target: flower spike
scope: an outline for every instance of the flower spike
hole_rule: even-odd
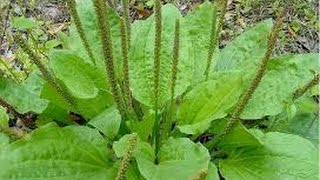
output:
[[[76,3],[75,0],[67,0],[69,10],[75,24],[76,28],[77,31],[84,46],[86,50],[89,57],[93,63],[94,64],[96,64],[93,54],[92,49],[91,49],[86,35],[84,30],[83,25],[81,21],[76,7]]]
[[[219,143],[226,135],[230,133],[231,131],[240,120],[240,117],[243,111],[249,102],[256,89],[260,83],[266,71],[267,67],[269,61],[273,51],[283,23],[283,18],[286,12],[284,8],[280,9],[275,23],[269,36],[267,50],[258,69],[254,78],[251,82],[249,86],[249,87],[245,93],[239,100],[237,103],[235,110],[231,113],[231,118],[228,122],[223,132],[219,135],[214,140],[209,142],[208,145],[210,149],[217,145],[218,141]]]

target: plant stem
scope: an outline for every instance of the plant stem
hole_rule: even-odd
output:
[[[293,100],[295,100],[301,97],[307,90],[316,85],[320,83],[320,74],[316,74],[313,79],[303,86],[295,91],[293,94]]]
[[[77,31],[88,55],[91,60],[93,64],[96,64],[93,54],[93,53],[90,47],[89,42],[85,33],[85,31],[83,27],[83,25],[81,21],[76,7],[76,3],[75,0],[67,0],[69,10],[75,24],[76,28]]]
[[[231,114],[231,118],[228,122],[223,132],[217,136],[214,140],[209,142],[208,145],[209,149],[214,149],[212,148],[218,144],[227,134],[231,132],[231,131],[240,120],[240,116],[250,100],[256,89],[260,83],[266,71],[268,62],[269,62],[271,56],[273,51],[283,23],[283,18],[285,14],[286,11],[284,9],[280,9],[279,12],[277,19],[272,29],[272,31],[270,35],[269,36],[268,43],[268,47],[266,52],[258,69],[254,78],[251,82],[248,89],[238,102],[235,109]]]
[[[217,20],[216,16],[216,12],[213,8],[212,17],[211,35],[210,38],[210,45],[208,53],[207,62],[207,66],[204,75],[205,75],[205,79],[206,81],[208,80],[211,67],[212,63],[213,55],[219,44],[219,41],[220,33],[222,29],[224,22],[224,18],[226,13],[228,2],[227,0],[222,0],[221,5],[220,14]]]
[[[125,174],[127,170],[130,163],[130,161],[133,155],[134,149],[137,143],[138,137],[138,136],[135,132],[134,134],[133,132],[132,137],[129,141],[129,144],[126,150],[126,152],[123,158],[117,175],[116,180],[125,180]]]
[[[116,78],[114,61],[113,52],[113,48],[110,29],[107,6],[104,0],[93,0],[94,5],[97,16],[98,22],[98,26],[101,40],[103,49],[103,54],[104,56],[107,75],[108,80],[111,86],[111,89],[114,101],[115,101],[117,109],[118,109],[122,117],[122,118],[127,119],[125,118],[126,116],[123,107],[121,97],[120,99],[120,94]]]
[[[16,35],[15,38],[15,39],[21,48],[30,58],[33,62],[38,68],[42,74],[45,80],[54,88],[55,88],[58,93],[65,99],[69,106],[69,108],[75,110],[73,111],[78,111],[78,107],[76,101],[72,95],[70,93],[67,88],[63,85],[58,83],[54,76],[50,71],[43,63],[40,56],[38,56],[35,52],[31,50],[31,48],[20,36]]]
[[[180,22],[178,18],[175,23],[175,33],[174,37],[173,54],[173,60],[171,74],[172,72],[171,79],[171,101],[172,105],[174,103],[175,95],[175,90],[177,75],[178,71],[179,57],[180,39]]]
[[[125,19],[122,19],[121,17],[121,25],[120,23],[121,31],[121,37],[122,53],[123,65],[122,69],[123,75],[123,85],[124,97],[126,102],[126,106],[130,109],[132,109],[132,101],[130,89],[130,85],[128,59],[128,43],[127,38],[128,40],[127,33],[127,27],[125,23]]]
[[[123,12],[125,22],[127,37],[127,41],[128,47],[130,47],[131,41],[131,22],[129,12],[129,0],[122,0]]]
[[[24,39],[23,39],[19,36],[17,35],[14,37],[17,42],[21,48],[30,58],[33,62],[38,68],[42,74],[44,78],[48,83],[52,84],[52,85],[56,83],[55,80],[54,76],[52,74],[49,70],[43,63],[40,56],[34,52]]]
[[[166,122],[164,126],[164,134],[168,135],[170,132],[173,119],[174,110],[175,102],[175,90],[177,75],[178,71],[179,57],[180,37],[180,21],[178,18],[175,23],[174,41],[173,50],[173,57],[171,73],[171,106],[169,109],[170,113],[168,117],[166,118]]]
[[[159,88],[160,68],[160,54],[161,50],[162,32],[162,22],[161,17],[162,19],[161,10],[161,5],[160,0],[156,0],[154,10],[155,8],[155,34],[154,55],[154,86],[153,88],[154,102],[155,120],[153,130],[153,138],[155,146],[155,154],[157,154],[160,144],[160,119],[158,109]]]

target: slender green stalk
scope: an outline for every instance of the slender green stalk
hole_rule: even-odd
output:
[[[137,143],[138,135],[135,133],[131,134],[133,135],[129,142],[129,144],[126,150],[126,152],[123,158],[117,175],[116,180],[124,180],[126,179],[125,174],[127,170],[130,163],[131,158],[132,158],[135,147]]]
[[[93,0],[94,5],[97,16],[98,22],[98,26],[101,40],[102,44],[103,52],[107,74],[107,76],[110,86],[111,84],[111,89],[114,100],[116,104],[116,106],[123,118],[126,117],[123,107],[117,82],[115,71],[114,59],[113,52],[113,48],[111,36],[110,27],[108,19],[108,11],[107,6],[104,0]]]
[[[232,113],[231,115],[231,119],[228,121],[227,125],[222,133],[217,136],[218,137],[208,143],[209,149],[211,149],[215,146],[216,146],[218,142],[224,138],[227,134],[231,132],[231,131],[240,120],[240,116],[250,100],[256,89],[260,83],[266,71],[268,62],[269,62],[271,56],[273,51],[283,23],[283,18],[285,14],[286,11],[284,9],[280,9],[277,19],[272,29],[272,31],[270,35],[269,36],[268,43],[268,47],[266,52],[258,69],[254,78],[251,82],[248,89],[238,102],[235,109]]]
[[[295,100],[301,97],[307,90],[316,85],[320,83],[320,74],[316,74],[313,79],[303,86],[295,91],[293,94],[293,100]]]
[[[42,74],[44,78],[51,86],[55,88],[60,95],[64,98],[69,105],[70,108],[76,111],[79,109],[75,100],[66,87],[61,84],[58,83],[55,78],[51,71],[44,65],[41,59],[41,57],[37,55],[25,41],[20,36],[16,35],[14,38],[21,48],[30,58],[33,62],[38,68]]]
[[[122,0],[123,14],[123,15],[125,22],[127,37],[127,41],[128,47],[130,47],[131,41],[131,22],[129,12],[129,0]]]
[[[207,66],[204,74],[205,76],[205,80],[207,81],[209,77],[210,69],[210,68],[212,64],[213,55],[215,51],[219,44],[219,41],[220,33],[222,29],[224,22],[224,18],[226,13],[228,2],[227,0],[220,0],[222,1],[221,4],[220,14],[217,20],[216,16],[216,12],[217,11],[213,10],[212,15],[212,24],[211,28],[210,45],[208,53],[207,62]]]
[[[56,84],[55,78],[54,77],[50,71],[43,63],[40,56],[33,51],[29,46],[26,41],[21,38],[21,37],[17,35],[14,37],[18,44],[21,48],[30,58],[33,62],[38,68],[42,74],[44,78],[49,84],[54,85]]]
[[[76,3],[75,0],[67,0],[69,10],[75,24],[76,28],[77,31],[84,46],[86,50],[88,55],[94,65],[96,63],[93,54],[92,49],[90,47],[89,42],[86,35],[81,21],[76,7]]]
[[[173,60],[171,74],[172,72],[171,79],[171,103],[174,103],[175,91],[176,82],[178,70],[179,58],[180,39],[180,21],[177,19],[175,23],[175,34],[174,38],[173,55]]]
[[[16,75],[12,70],[13,69],[9,68],[4,59],[0,57],[0,64],[4,65],[3,66],[8,72],[16,82],[19,82],[19,79]]]
[[[155,5],[155,35],[154,54],[154,86],[153,88],[155,103],[154,102],[155,109],[158,109],[158,103],[159,87],[160,69],[161,60],[160,55],[161,50],[162,32],[162,22],[161,17],[162,19],[161,10],[161,5],[159,0],[156,0]]]
[[[132,108],[132,99],[130,89],[129,71],[128,60],[128,50],[127,31],[127,27],[125,23],[125,19],[122,19],[121,17],[121,35],[122,53],[123,65],[122,69],[123,73],[123,89],[126,102],[126,106],[130,109]]]
[[[155,146],[155,154],[157,154],[160,144],[160,118],[158,113],[158,109],[159,89],[160,68],[160,63],[161,65],[160,58],[161,47],[162,35],[162,24],[161,5],[160,0],[156,0],[154,10],[155,8],[155,34],[154,55],[154,85],[153,90],[154,100],[155,120],[153,130],[153,138]]]
[[[175,102],[175,90],[177,75],[178,71],[179,57],[180,39],[180,22],[178,18],[175,23],[174,41],[173,50],[173,57],[171,73],[171,101],[170,114],[166,121],[164,129],[165,133],[165,134],[169,134],[170,132],[173,119],[174,108]]]

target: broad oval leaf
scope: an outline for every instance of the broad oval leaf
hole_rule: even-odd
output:
[[[108,139],[113,140],[116,136],[118,133],[120,127],[121,121],[121,117],[117,109],[114,106],[107,109],[91,120],[90,120],[89,124],[93,126],[103,133],[105,134]]]
[[[24,113],[30,112],[39,113],[39,114],[44,111],[48,104],[48,101],[40,98],[40,94],[44,82],[43,81],[38,75],[39,74],[34,73],[25,81],[20,84],[18,84],[8,79],[3,78],[5,77],[0,77],[0,98],[4,100],[12,106],[15,107],[18,112],[23,114]]]
[[[298,136],[274,132],[271,132],[264,135],[262,138],[264,146],[259,148],[244,148],[234,149],[234,151],[230,153],[227,159],[222,160],[219,164],[221,173],[224,178],[232,180],[232,179],[241,180],[267,180],[271,179],[276,180],[293,179],[291,180],[314,179],[318,179],[318,153],[316,148],[312,144],[312,143]]]
[[[79,57],[75,55],[68,53],[65,51],[55,51],[50,54],[50,63],[56,77],[61,80],[75,97],[80,98],[87,99],[97,97],[99,89],[96,86],[94,81],[101,74],[94,74],[95,70],[90,64],[86,63]]]
[[[309,140],[314,144],[317,145],[319,141],[319,132],[318,109],[318,103],[314,101],[313,97],[305,97],[298,100],[292,105],[296,108],[297,112],[292,116],[286,111],[285,111],[271,119],[270,120],[270,127],[267,129],[270,131],[274,131],[286,133],[295,134],[300,136]]]
[[[248,74],[252,73],[263,57],[267,48],[268,36],[271,31],[272,27],[272,20],[268,19],[261,22],[244,32],[238,37],[229,43],[221,52],[220,57],[216,63],[214,70],[215,71],[241,70],[246,70]]]
[[[91,49],[92,49],[95,60],[99,68],[105,69],[105,63],[103,55],[101,39],[100,40],[98,25],[96,16],[92,0],[77,0],[77,8],[79,16],[81,21],[89,44]],[[116,70],[118,77],[122,77],[120,75],[121,71],[120,71],[122,59],[121,56],[121,43],[120,18],[114,8],[108,7],[108,20],[110,24],[111,34],[113,46],[113,53],[115,60],[115,65],[117,70]],[[66,48],[70,49],[74,53],[83,58],[83,60],[87,62],[91,62],[91,61],[84,47],[81,39],[79,35],[73,21],[70,27],[70,36],[66,39],[64,44]]]
[[[160,149],[159,153],[158,158],[159,163],[157,165],[154,163],[155,159],[154,151],[152,147],[147,143],[140,141],[139,140],[134,151],[134,156],[136,160],[141,174],[148,180],[176,180],[178,176],[180,180],[181,179],[190,179],[198,174],[201,170],[208,169],[209,166],[210,156],[208,151],[203,145],[194,143],[190,140],[186,138],[170,138],[164,143]],[[119,141],[114,144],[114,149],[118,157],[120,157],[124,155],[130,136],[125,136]],[[215,177],[215,172],[212,172],[211,179]],[[215,167],[210,167],[211,171]]]
[[[132,127],[131,131],[137,133],[140,139],[144,141],[148,141],[151,137],[152,136],[153,126],[155,119],[155,115],[154,111],[150,111],[146,113],[141,121],[133,121],[132,123]]]
[[[198,134],[202,133],[210,127],[210,122],[216,119],[222,118],[228,114],[230,108],[232,108],[237,101],[241,93],[242,85],[241,73],[236,73],[232,72],[227,74],[219,73],[215,73],[214,77],[210,80],[206,82],[200,84],[195,87],[184,97],[180,106],[178,110],[177,118],[177,122],[179,126],[180,131],[187,134]]]
[[[260,131],[249,130],[241,123],[237,123],[233,128],[217,145],[218,146],[224,150],[224,151],[229,152],[237,148],[246,147],[253,147],[253,148],[257,147],[262,146],[263,142],[261,141],[261,137],[259,133]],[[213,122],[211,127],[208,132],[214,133],[212,134],[217,135],[223,133],[227,124],[227,119],[221,119],[221,120]]]
[[[245,109],[241,117],[244,119],[259,119],[267,115],[276,115],[281,113],[286,104],[292,100],[292,95],[294,91],[305,84],[313,78],[315,72],[320,72],[320,61],[317,54],[300,54],[298,55],[285,55],[277,57],[272,59],[268,67],[266,75],[263,78],[260,84],[254,93],[252,98]]]
[[[154,16],[150,16],[147,20],[141,21],[136,21],[132,26],[132,43],[129,55],[129,61],[131,88],[134,97],[142,103],[148,106],[153,106],[155,101],[153,92],[154,84],[154,39],[155,35],[154,20]],[[176,19],[180,20],[182,17],[178,9],[173,4],[168,4],[162,7],[162,37],[160,74],[159,85],[159,94],[158,101],[161,106],[165,101],[170,99],[170,85],[171,81],[172,57],[174,38],[175,23]],[[180,54],[176,86],[176,96],[184,92],[189,85],[192,77],[187,73],[191,73],[193,69],[193,60],[192,47],[190,45],[189,39],[185,32],[181,30],[180,35]]]
[[[78,99],[80,98],[75,99],[77,103],[78,107],[78,113],[82,115],[85,119],[90,119],[96,116],[104,110],[112,105],[113,100],[111,96],[108,92],[105,92],[100,90],[98,94],[95,98],[85,99]],[[41,97],[50,100],[51,103],[65,110],[70,110],[70,108],[65,100],[53,87],[46,83],[41,93]]]
[[[5,146],[0,149],[0,179],[5,180],[12,180],[19,179],[30,180],[39,179],[48,180],[57,179],[61,180],[76,179],[90,179],[94,180],[99,179],[114,179],[116,174],[116,169],[114,171],[111,151],[107,151],[106,142],[100,134],[96,131],[87,127],[73,126],[62,128],[60,128],[52,124],[49,124],[35,131],[28,137]]]
[[[176,139],[170,138],[160,149],[158,159],[159,157],[159,164],[157,165],[154,164],[154,157],[152,160],[148,154],[153,153],[153,149],[149,146],[145,146],[143,149],[144,151],[137,151],[135,156],[141,173],[147,180],[160,180],[164,179],[169,180],[174,180],[178,177],[181,179],[189,179],[195,176],[202,170],[208,168],[210,157],[208,151],[205,147],[200,144],[195,144],[187,138],[182,138]],[[147,151],[147,155],[145,151]]]
[[[207,1],[197,7],[183,18],[183,26],[182,30],[185,31],[187,35],[190,39],[190,45],[194,46],[192,48],[194,61],[194,69],[192,82],[195,84],[204,80],[205,77],[204,74],[207,64],[208,52],[210,48],[211,38],[210,40],[211,33],[211,29],[212,23],[215,23],[216,18],[212,16],[216,11],[214,4]],[[214,56],[213,62],[217,60]],[[187,75],[190,76],[190,74]]]

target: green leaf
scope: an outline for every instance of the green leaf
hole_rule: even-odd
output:
[[[180,180],[181,179],[190,179],[198,174],[201,170],[208,169],[209,173],[207,177],[208,180],[216,180],[218,176],[216,167],[211,162],[209,165],[210,157],[208,151],[203,145],[199,144],[195,144],[187,138],[177,138],[179,139],[170,138],[164,143],[160,149],[158,158],[159,162],[158,165],[154,164],[155,159],[154,150],[149,144],[144,142],[139,139],[135,149],[134,150],[134,156],[136,160],[141,174],[148,180],[160,180],[164,179],[169,180],[175,180],[178,176]],[[113,148],[118,158],[125,155],[126,149],[129,145],[129,141],[132,137],[132,135],[125,135],[118,141],[113,144]]]
[[[52,124],[50,124],[35,131],[27,138],[14,142],[0,150],[0,179],[7,180],[22,179],[27,180],[40,179],[47,180],[57,179],[61,180],[74,179],[90,179],[94,180],[99,179],[115,179],[116,171],[113,167],[112,154],[106,147],[106,143],[105,141],[98,131],[86,127],[72,126],[60,128]]]
[[[62,44],[63,43],[57,40],[49,40],[51,41],[47,41],[45,44],[45,48],[48,50],[50,50]]]
[[[94,78],[99,78],[99,73],[95,74],[95,68],[89,64],[84,62],[81,58],[75,55],[68,53],[64,51],[55,51],[50,54],[50,63],[56,77],[62,81],[67,87],[74,96],[80,98],[87,99],[97,97],[99,89],[96,87]]]
[[[48,100],[53,104],[67,110],[69,109],[68,104],[64,98],[58,93],[54,87],[48,83],[45,83],[41,92],[41,98],[47,99]]]
[[[85,117],[86,119],[90,119],[93,118],[99,114],[107,108],[112,107],[110,106],[114,105],[112,96],[108,93],[106,92],[100,91],[97,97],[89,99],[77,99],[78,106],[79,110],[79,113]]]
[[[318,144],[319,136],[319,132],[318,109],[318,105],[314,100],[313,98],[309,97],[305,97],[303,98],[297,102],[295,104],[297,108],[297,112],[292,118],[288,117],[289,115],[285,112],[282,113],[275,117],[273,121],[272,122],[270,129],[267,130],[271,131],[275,131],[299,135],[304,138],[308,139],[316,145]]]
[[[264,146],[259,148],[244,148],[236,149],[231,153],[229,154],[228,158],[220,161],[219,165],[221,174],[225,179],[248,180],[267,180],[271,179],[275,180],[294,179],[298,180],[307,179],[317,179],[318,175],[318,157],[316,148],[308,141],[298,136],[273,132],[271,132],[264,135],[262,139]]]
[[[80,114],[89,119],[94,117],[100,113],[112,104],[112,98],[109,92],[109,86],[107,82],[105,73],[100,69],[95,67],[90,64],[85,62],[79,57],[67,51],[55,51],[50,54],[51,62],[51,66],[57,78],[61,80],[75,97],[78,105],[78,110]],[[67,103],[65,101],[52,87],[46,85],[41,95],[55,104],[65,109],[68,109]]]
[[[8,115],[6,112],[6,109],[1,106],[0,107],[0,129],[4,127],[7,127],[8,125],[9,116]]]
[[[314,76],[313,72],[320,72],[320,61],[317,54],[300,54],[298,55],[286,55],[275,58],[271,61],[268,67],[267,74],[263,77],[262,81],[254,93],[252,98],[247,106],[244,111],[241,117],[244,119],[259,119],[267,115],[276,115],[282,112],[286,104],[291,101],[293,92],[300,87],[301,87],[313,78]]]
[[[241,73],[227,73],[227,77],[222,73],[215,73],[214,77],[210,80],[206,82],[200,84],[195,87],[184,97],[178,111],[177,117],[177,121],[179,126],[180,131],[187,134],[198,134],[202,133],[210,127],[210,124],[213,120],[225,117],[228,113],[230,108],[232,108],[237,101],[239,97],[241,92],[242,84]]]
[[[134,121],[133,124],[132,132],[136,132],[140,138],[144,141],[148,141],[149,139],[152,135],[153,126],[155,119],[155,113],[153,111],[149,111],[143,118],[142,121]]]
[[[178,177],[181,179],[189,179],[197,175],[200,170],[207,169],[209,165],[210,158],[208,150],[200,144],[195,144],[187,138],[177,138],[179,139],[170,138],[164,143],[160,149],[158,158],[159,162],[158,165],[154,164],[155,158],[154,151],[152,147],[147,143],[143,142],[139,139],[134,152],[134,156],[136,160],[141,174],[148,180],[160,180],[164,179],[169,180],[174,180]],[[117,156],[118,157],[122,157],[125,153],[126,148],[128,145],[132,135],[126,135],[118,141],[114,143],[113,148]],[[211,176],[215,176],[215,172],[212,172]]]
[[[220,180],[217,167],[211,162],[209,165],[208,172],[208,174],[205,180]]]
[[[104,70],[105,69],[105,65],[102,50],[102,44],[100,39],[98,26],[95,12],[92,0],[77,0],[77,10],[90,46],[93,52],[95,60],[96,60],[99,67]],[[121,77],[121,64],[122,60],[121,55],[121,41],[120,22],[120,18],[116,11],[112,8],[108,7],[108,20],[110,24],[112,41],[113,45],[113,53],[115,60],[116,72],[118,77]],[[71,50],[80,57],[82,57],[86,62],[90,62],[90,58],[89,58],[74,24],[72,21],[70,28],[70,35],[65,43],[65,47]]]
[[[191,58],[193,58],[194,66],[193,79],[193,83],[200,82],[204,80],[204,74],[207,64],[207,60],[208,52],[210,48],[210,44],[211,28],[213,22],[216,20],[212,18],[213,11],[217,11],[214,5],[208,1],[207,1],[197,7],[192,11],[183,19],[183,26],[182,31],[186,31],[187,35],[190,39],[189,44],[193,46],[192,53],[190,53]],[[214,57],[213,62],[216,61],[216,57]],[[189,77],[191,72],[190,71],[188,75]]]
[[[132,139],[133,135],[134,134],[126,134],[128,135],[124,135],[119,141],[114,142],[113,146],[114,152],[115,150],[115,155],[119,158],[123,157],[125,155],[130,142],[128,142]],[[144,180],[144,179],[139,170],[137,165],[136,161],[131,161],[129,165],[128,169],[126,173],[126,178],[129,180]],[[137,145],[138,147],[140,143],[143,143],[139,137],[137,140],[137,143],[135,147],[135,152]]]
[[[198,174],[202,170],[208,168],[209,164],[210,158],[208,151],[205,147],[200,144],[195,144],[187,138],[181,138],[177,139],[171,138],[163,144],[163,145],[160,149],[158,159],[159,157],[159,165],[154,164],[155,159],[154,152],[150,145],[144,144],[137,148],[135,155],[136,160],[141,173],[147,180],[160,180],[164,179],[169,180],[174,180],[178,177],[181,179],[189,179],[194,176]]]
[[[61,106],[56,105],[53,103],[49,103],[46,109],[39,115],[37,117],[36,123],[38,127],[45,125],[54,121],[62,125],[70,125],[74,123],[70,117],[70,112],[66,109],[59,107]]]
[[[154,41],[155,35],[154,20],[154,16],[150,16],[147,20],[137,21],[132,25],[132,44],[130,49],[129,58],[131,89],[134,97],[142,103],[150,107],[154,105],[154,96],[153,92],[154,82]],[[161,106],[171,97],[170,92],[172,61],[172,57],[175,23],[176,19],[181,19],[182,17],[178,9],[173,4],[168,4],[162,7],[162,35],[161,58],[158,101]],[[179,70],[177,76],[175,95],[176,96],[184,92],[191,82],[192,77],[188,74],[192,72],[193,66],[193,53],[191,44],[186,32],[182,31],[180,33],[180,61],[178,67]]]
[[[241,70],[245,70],[249,77],[251,73],[253,73],[257,66],[260,62],[264,55],[267,48],[268,36],[271,31],[272,27],[272,20],[268,19],[258,23],[258,24],[242,33],[241,35],[229,43],[221,52],[220,57],[216,63],[214,70],[216,71]]]
[[[48,101],[40,98],[40,93],[43,85],[43,81],[38,75],[34,73],[27,80],[20,84],[18,84],[8,79],[3,78],[5,77],[0,77],[0,98],[4,100],[11,105],[16,108],[16,110],[20,113],[34,112],[39,114],[44,111],[47,106],[48,102]]]
[[[122,137],[121,138],[120,140],[113,143],[113,150],[115,151],[115,155],[119,158],[124,156],[126,152],[127,147],[128,147],[130,142],[129,142],[131,138],[135,135],[131,134],[127,134]],[[140,143],[140,139],[138,138],[137,142]]]
[[[248,130],[242,123],[238,123],[217,145],[222,148],[223,148],[224,151],[228,151],[243,147],[258,147],[262,145],[260,134],[257,133],[259,132],[254,132],[252,129]],[[210,127],[210,132],[216,135],[221,134],[224,130],[226,126],[227,122],[226,118],[221,120],[213,122],[211,128]]]
[[[118,134],[121,122],[121,117],[119,113],[115,107],[114,106],[107,109],[101,113],[97,116],[92,119],[89,123],[89,124],[93,126],[103,133],[105,134],[108,139],[113,140],[116,136]]]
[[[9,144],[10,140],[9,136],[1,132],[0,133],[0,151],[2,147],[8,144]]]
[[[36,28],[38,27],[38,23],[33,20],[29,18],[21,17],[14,17],[13,22],[13,27],[21,30]]]
[[[315,85],[317,86],[312,87],[310,91],[311,91],[311,95],[313,96],[320,95],[319,88],[320,90],[320,85]]]
[[[145,179],[141,174],[139,170],[136,162],[134,161],[132,162],[131,162],[126,173],[126,179],[129,180],[145,180]]]
[[[76,99],[76,101],[78,105],[79,114],[80,114],[87,119],[89,119],[93,118],[99,114],[104,110],[112,105],[113,100],[110,94],[106,92],[102,91],[99,91],[99,93],[97,97],[89,99]],[[51,101],[50,102],[59,107],[66,110],[70,110],[64,98],[62,98],[60,94],[51,86],[49,84],[45,84],[42,92],[41,93],[41,97],[42,97]]]

